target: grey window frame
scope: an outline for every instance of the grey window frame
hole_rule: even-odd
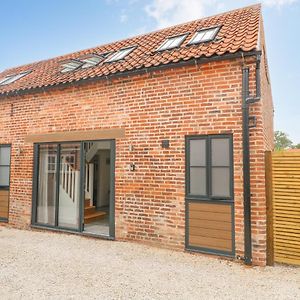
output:
[[[136,45],[132,45],[134,46],[130,46],[123,48],[111,53],[108,54],[110,55],[106,58],[105,63],[109,63],[118,62],[124,60],[129,55],[139,46]],[[128,51],[126,50],[130,50],[129,52],[124,55],[123,52]],[[119,59],[118,55],[120,55],[121,53],[121,57]]]
[[[7,85],[12,83],[22,78],[30,73],[32,71],[26,71],[16,74],[8,75],[5,77],[1,79],[0,80],[0,86]]]
[[[5,190],[9,190],[10,186],[10,182],[11,166],[11,145],[9,144],[0,144],[0,148],[9,148],[10,154],[10,158],[9,165],[2,165],[0,160],[0,167],[7,167],[9,168],[9,172],[8,174],[9,176],[8,181],[8,185],[0,185],[0,189]]]
[[[9,167],[9,181],[8,179],[9,185],[7,186],[0,186],[0,190],[3,190],[8,191],[8,218],[4,218],[0,217],[0,223],[5,222],[3,223],[7,223],[9,218],[9,211],[10,201],[9,203],[10,195],[10,187],[11,169],[11,146],[12,148],[11,144],[0,144],[0,148],[4,148],[5,147],[9,148],[10,152],[10,158],[9,165],[0,165],[0,166]]]
[[[171,36],[164,40],[156,50],[157,52],[161,52],[169,50],[172,50],[176,48],[179,48],[184,42],[189,33],[185,33],[183,34],[175,35]],[[169,41],[172,39],[177,39],[181,38],[181,39],[177,45],[171,47],[165,48],[164,47],[167,43]]]
[[[186,179],[185,190],[186,198],[190,200],[213,200],[229,202],[233,202],[233,190],[234,186],[233,183],[234,179],[233,172],[233,139],[232,134],[214,134],[210,135],[194,135],[186,136],[186,147],[185,145],[186,152]],[[212,139],[219,139],[229,138],[229,155],[230,153],[229,168],[230,177],[229,184],[230,184],[229,189],[229,196],[213,196],[212,193],[212,150],[211,143]],[[190,141],[193,140],[203,140],[203,138],[206,142],[206,195],[199,195],[191,194],[190,191]],[[216,167],[222,167],[221,165]]]
[[[200,44],[207,43],[211,42],[215,40],[219,32],[220,32],[221,26],[214,26],[212,27],[204,28],[197,30],[193,36],[192,36],[190,40],[187,44],[188,45],[196,45]],[[197,35],[198,34],[202,32],[208,31],[210,30],[216,30],[212,38],[210,39],[205,40],[201,40],[197,42],[194,41]]]

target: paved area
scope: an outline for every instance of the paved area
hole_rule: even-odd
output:
[[[0,227],[0,300],[7,299],[190,299],[300,299],[300,268],[283,266],[260,268],[246,268],[239,264],[192,254],[160,249],[132,243],[106,241],[71,235],[46,232],[38,232],[17,230]]]

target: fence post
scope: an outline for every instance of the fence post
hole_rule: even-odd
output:
[[[266,196],[267,218],[267,265],[274,265],[274,250],[273,229],[273,214],[272,183],[272,151],[266,151],[265,154],[265,174]]]

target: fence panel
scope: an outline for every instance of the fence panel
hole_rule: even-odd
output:
[[[272,262],[285,263],[300,265],[300,151],[285,151],[281,152],[270,152],[266,154],[266,178],[267,192],[268,232],[268,263],[272,265]]]

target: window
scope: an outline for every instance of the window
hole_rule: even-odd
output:
[[[207,199],[232,199],[232,187],[233,183],[232,172],[232,138],[228,135],[212,135],[210,136],[199,136],[187,137],[187,195],[189,196]]]
[[[0,86],[2,85],[6,85],[12,83],[21,78],[25,76],[31,72],[29,71],[25,71],[27,72],[24,72],[17,74],[6,76],[5,78],[1,79],[0,80]]]
[[[94,54],[92,55],[91,55],[81,60],[83,63],[82,68],[87,68],[95,66],[99,64],[103,58],[104,57]]]
[[[71,60],[62,64],[63,68],[61,71],[62,73],[66,73],[74,70],[78,68],[83,65],[83,62],[82,62],[78,60]]]
[[[112,54],[106,61],[107,62],[111,62],[118,61],[124,58],[136,48],[137,47],[132,47],[128,48],[122,49],[117,52]]]
[[[161,51],[171,49],[178,47],[182,44],[185,39],[187,35],[188,34],[184,34],[184,35],[177,36],[169,38],[163,42],[159,48],[158,47],[157,51]]]
[[[51,173],[56,173],[56,155],[54,154],[50,154],[49,152],[48,157],[48,172]]]
[[[216,36],[219,30],[219,27],[215,27],[215,28],[204,29],[197,32],[196,33],[192,38],[189,43],[190,44],[196,44],[204,42],[207,42],[212,40],[215,39]]]
[[[8,222],[9,204],[9,197],[10,175],[10,151],[11,147],[8,145],[0,145],[0,221],[3,221]]]
[[[9,186],[10,165],[10,146],[8,145],[0,145],[0,188],[8,188]]]

